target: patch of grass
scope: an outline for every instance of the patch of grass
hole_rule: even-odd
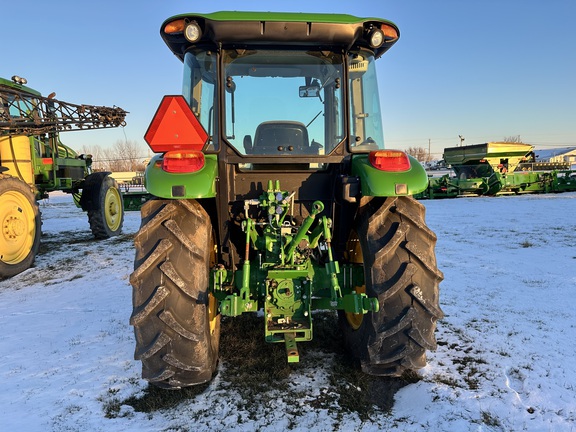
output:
[[[463,386],[456,379],[451,376],[437,375],[435,375],[432,380],[434,382],[440,383],[452,388],[456,389],[457,388],[462,388]]]
[[[357,413],[362,421],[368,420],[376,410],[389,413],[392,409],[394,404],[394,397],[397,391],[409,384],[417,382],[421,379],[415,372],[406,372],[399,378],[370,376],[362,372],[359,367],[346,356],[342,356],[334,363],[330,381],[331,385],[338,396],[338,404],[343,411]]]
[[[110,419],[119,417],[120,410],[122,405],[119,399],[114,397],[108,400],[103,400],[101,399],[98,401],[103,402],[104,417]]]
[[[247,412],[249,418],[256,419],[275,408],[278,398],[295,403],[290,404],[286,414],[295,418],[302,414],[302,403],[309,409],[326,409],[339,420],[344,413],[354,412],[363,420],[369,419],[375,411],[389,412],[393,406],[395,393],[401,388],[420,379],[416,373],[407,373],[400,378],[387,378],[368,376],[361,371],[359,365],[345,353],[342,333],[339,329],[336,312],[321,312],[314,314],[314,339],[310,342],[298,343],[301,363],[291,364],[287,363],[284,343],[267,343],[264,339],[264,318],[255,314],[247,314],[234,318],[223,317],[221,323],[220,354],[221,369],[219,379],[212,389],[217,392],[230,391],[234,394],[233,401],[240,411]],[[122,405],[129,405],[137,411],[151,413],[157,410],[168,409],[188,400],[192,400],[213,384],[205,384],[178,390],[165,390],[149,385],[142,395],[119,401],[112,395],[105,404],[106,416],[118,416]],[[302,386],[295,385],[290,379],[300,371],[311,371],[309,378],[311,382],[310,391],[302,390]],[[315,372],[326,375],[328,380],[316,385]]]
[[[501,423],[499,419],[490,413],[486,411],[481,411],[481,419],[482,423],[488,426],[495,427],[500,427]]]
[[[266,389],[271,385],[276,386],[278,382],[290,376],[291,369],[286,360],[286,351],[283,343],[270,344],[264,341],[264,325],[263,318],[253,314],[245,314],[239,317],[233,318],[223,317],[221,324],[220,353],[220,360],[225,366],[222,376],[231,386],[241,391],[248,388],[258,392]]]
[[[534,243],[531,242],[527,240],[526,240],[519,244],[523,248],[529,248],[534,246]]]
[[[290,399],[307,398],[307,404],[317,409],[336,410],[340,412],[356,412],[363,421],[371,416],[375,408],[387,412],[393,407],[395,393],[409,383],[417,382],[420,378],[414,373],[406,373],[402,378],[387,378],[370,376],[363,373],[357,363],[347,355],[344,349],[343,337],[338,325],[336,312],[322,312],[314,314],[314,337],[312,341],[298,344],[302,363],[289,366],[286,361],[286,352],[283,343],[269,344],[264,341],[262,317],[248,316],[222,321],[221,358],[225,365],[222,378],[238,391],[245,400],[264,402],[269,398],[275,398],[279,389]],[[325,369],[328,375],[329,387],[321,389],[319,396],[315,396],[296,394],[289,386],[292,370],[315,367]],[[313,354],[320,352],[333,354],[333,360],[328,364],[319,363]],[[229,324],[235,328],[228,328]]]
[[[453,360],[453,364],[458,364],[457,370],[462,376],[467,385],[470,390],[478,390],[480,381],[478,377],[483,377],[484,373],[476,365],[482,364],[486,364],[487,362],[481,358],[477,358],[470,356],[465,356],[462,358]]]
[[[133,396],[123,401],[120,401],[114,398],[105,407],[106,412],[110,411],[117,414],[120,410],[120,405],[128,405],[134,408],[135,411],[149,413],[160,410],[172,408],[187,400],[193,399],[198,395],[202,393],[208,388],[210,383],[204,384],[177,390],[166,390],[150,385],[145,389],[142,396]]]

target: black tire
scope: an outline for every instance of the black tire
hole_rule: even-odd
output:
[[[95,176],[91,182],[87,180],[85,189],[82,193],[90,196],[92,204],[87,211],[89,224],[93,235],[98,239],[106,239],[120,234],[122,229],[124,215],[123,200],[116,181],[111,177],[107,175],[103,176],[91,174]]]
[[[174,389],[204,383],[210,380],[217,367],[220,332],[220,319],[215,298],[209,293],[209,273],[214,257],[214,245],[210,217],[196,200],[167,200],[153,199],[144,204],[141,211],[142,219],[141,227],[135,238],[136,254],[133,273],[130,278],[133,289],[133,311],[130,321],[134,328],[136,342],[135,359],[142,361],[142,377],[158,387]]]
[[[14,276],[31,267],[38,252],[41,234],[41,220],[38,205],[30,187],[24,182],[16,178],[0,175],[0,280]]]
[[[425,207],[411,197],[369,198],[360,208],[351,240],[360,242],[360,262],[364,263],[365,287],[359,287],[360,291],[365,291],[369,297],[377,297],[379,301],[379,312],[360,315],[340,314],[340,321],[344,331],[346,345],[353,356],[359,360],[363,371],[368,374],[380,376],[400,376],[407,370],[416,370],[426,366],[426,350],[434,350],[436,346],[435,334],[436,321],[444,316],[439,305],[439,283],[443,278],[442,272],[438,270],[434,250],[437,236],[424,224]],[[353,244],[348,250],[354,250]]]

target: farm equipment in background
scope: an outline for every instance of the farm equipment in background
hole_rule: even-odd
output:
[[[537,162],[534,157],[534,146],[521,143],[490,142],[474,145],[448,148],[444,149],[444,162],[451,167],[456,176],[446,174],[440,177],[430,177],[427,190],[416,195],[417,198],[451,198],[463,195],[483,195],[488,196],[527,193],[542,193],[576,191],[576,171],[569,169],[570,165],[566,163],[556,162]]]
[[[426,350],[434,349],[436,321],[443,316],[439,303],[439,283],[444,277],[437,267],[435,253],[436,236],[425,224],[425,208],[410,196],[427,188],[427,175],[417,160],[403,152],[384,148],[375,61],[397,41],[400,32],[393,23],[380,19],[328,14],[221,12],[209,14],[186,14],[169,18],[160,27],[163,40],[184,65],[183,95],[164,97],[144,137],[155,154],[145,170],[145,186],[153,197],[141,207],[141,227],[135,238],[135,264],[130,279],[133,289],[133,312],[131,318],[136,340],[135,358],[142,362],[142,377],[162,388],[177,388],[208,382],[215,373],[219,352],[221,316],[235,317],[245,313],[261,314],[265,341],[285,344],[288,363],[300,361],[297,343],[312,340],[315,310],[337,310],[346,345],[365,373],[393,377],[426,365]]]
[[[11,81],[0,78],[0,230],[0,279],[13,276],[29,268],[32,264],[38,251],[41,232],[41,223],[38,201],[47,197],[50,191],[61,191],[72,194],[75,203],[87,212],[91,231],[98,240],[119,234],[123,221],[123,210],[122,199],[116,183],[107,172],[91,172],[91,155],[78,154],[60,141],[59,133],[65,131],[118,127],[124,125],[126,113],[122,108],[85,105],[77,105],[56,100],[53,93],[47,97],[26,86],[26,79],[14,76]]]
[[[117,181],[121,194],[123,202],[124,211],[139,211],[144,203],[152,197],[145,188],[144,185],[144,181],[143,172],[112,172],[110,176]]]

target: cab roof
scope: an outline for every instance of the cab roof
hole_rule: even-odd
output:
[[[319,49],[330,48],[340,48],[346,50],[357,47],[369,47],[368,36],[375,29],[388,29],[396,33],[396,37],[386,37],[384,43],[379,48],[373,48],[376,58],[386,52],[399,38],[399,28],[392,22],[378,18],[362,18],[344,14],[261,12],[245,12],[224,11],[206,14],[180,14],[167,19],[162,25],[160,32],[163,39],[173,53],[182,60],[187,48],[194,45],[185,38],[183,31],[170,30],[169,24],[179,22],[189,23],[194,21],[200,26],[202,33],[201,39],[196,44],[204,44],[218,46],[222,45],[238,47],[250,45],[297,46],[311,46]]]
[[[33,89],[22,84],[17,83],[11,80],[5,79],[0,77],[0,86],[5,87],[7,87],[14,90],[25,93],[28,93],[34,96],[41,96],[41,93]]]

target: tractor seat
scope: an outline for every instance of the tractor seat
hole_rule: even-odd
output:
[[[279,154],[304,154],[308,152],[309,146],[308,135],[306,127],[303,123],[292,121],[268,121],[260,124],[257,128],[252,150],[252,154],[268,154],[272,155]]]

